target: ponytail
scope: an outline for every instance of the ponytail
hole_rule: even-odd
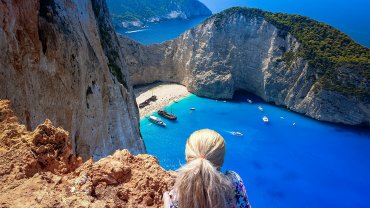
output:
[[[178,173],[174,188],[177,194],[178,200],[178,204],[180,208],[186,208],[190,207],[195,208],[211,208],[215,207],[220,208],[224,208],[228,207],[228,200],[231,199],[231,195],[232,191],[231,184],[224,174],[223,174],[218,170],[222,165],[225,152],[225,147],[223,138],[216,132],[209,130],[201,130],[193,133],[189,138],[186,147],[186,158],[188,163],[176,171]]]

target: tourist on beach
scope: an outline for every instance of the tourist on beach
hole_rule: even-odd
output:
[[[207,129],[202,129],[191,134],[186,143],[185,154],[187,163],[177,171],[177,178],[173,190],[164,193],[164,208],[211,208],[215,207],[220,208],[234,208],[238,207],[245,208],[250,208],[251,206],[248,200],[245,187],[242,180],[238,174],[232,171],[220,172],[221,166],[223,165],[225,152],[225,143],[223,137],[215,131]]]

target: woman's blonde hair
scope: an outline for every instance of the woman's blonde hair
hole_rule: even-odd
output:
[[[202,129],[191,134],[187,141],[185,152],[187,164],[180,168],[177,172],[178,173],[174,188],[177,194],[179,206],[181,208],[211,208],[215,207],[219,208],[228,207],[228,200],[232,192],[231,184],[224,174],[219,171],[224,162],[225,148],[225,143],[223,137],[215,131],[207,129]]]

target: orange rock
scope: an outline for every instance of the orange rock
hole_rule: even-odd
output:
[[[126,150],[118,150],[114,154],[96,162],[89,160],[84,163],[72,153],[72,149],[69,141],[68,132],[60,128],[54,127],[48,119],[31,132],[23,125],[19,124],[10,107],[10,102],[0,100],[0,207],[132,207],[162,207],[162,193],[172,188],[174,181],[174,173],[165,171],[154,156],[146,155],[133,156]]]

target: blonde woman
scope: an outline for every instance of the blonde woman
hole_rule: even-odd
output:
[[[185,153],[187,164],[177,170],[177,178],[173,189],[169,192],[164,193],[164,208],[230,208],[243,207],[249,208],[252,206],[249,203],[244,185],[239,175],[231,170],[224,173],[220,172],[221,166],[223,165],[225,153],[225,143],[223,137],[215,131],[207,129],[203,129],[195,132],[188,138],[186,145]]]

